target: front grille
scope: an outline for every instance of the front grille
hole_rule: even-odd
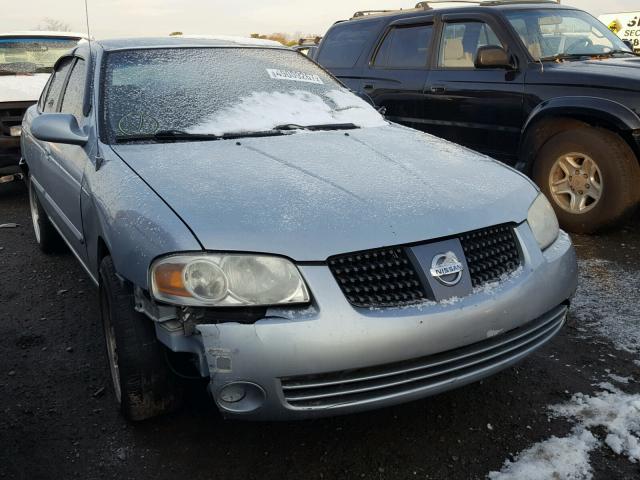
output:
[[[330,257],[328,261],[329,267],[348,301],[354,306],[368,308],[401,306],[421,302],[428,298],[427,292],[406,252],[406,245],[365,251]],[[512,225],[504,224],[459,235],[469,269],[473,287],[477,287],[499,280],[505,275],[515,271],[521,263],[518,245]]]
[[[463,234],[460,239],[469,269],[473,287],[478,287],[489,282],[493,282],[514,271],[520,266],[520,255],[514,231],[511,225],[501,225]]]
[[[10,136],[10,127],[13,126],[21,125],[23,117],[27,107],[5,108],[4,109],[0,107],[0,134],[6,136]]]
[[[393,247],[337,256],[328,259],[328,265],[350,304],[360,307],[394,306],[415,303],[426,298],[425,290],[416,273],[403,247]]]
[[[518,361],[551,339],[564,325],[567,308],[564,304],[543,316],[523,326],[496,337],[461,348],[426,357],[386,365],[314,375],[280,378],[285,401],[293,408],[308,409],[338,408],[384,400],[418,392],[423,395],[434,394],[452,387],[462,385],[496,372]]]

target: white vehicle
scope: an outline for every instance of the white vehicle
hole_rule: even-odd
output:
[[[22,117],[27,108],[36,103],[51,74],[54,64],[59,57],[88,37],[79,33],[40,31],[22,31],[24,32],[0,33],[0,181],[11,179],[11,177],[2,177],[2,172],[9,173],[17,169],[20,156],[20,141]]]
[[[598,19],[607,26],[609,29],[615,33],[622,39],[629,42],[633,47],[634,51],[640,52],[640,11],[633,12],[623,12],[599,15]]]

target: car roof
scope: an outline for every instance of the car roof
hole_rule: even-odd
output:
[[[562,9],[579,10],[577,8],[546,0],[536,2],[536,1],[517,0],[513,1],[505,0],[498,0],[494,1],[480,1],[476,2],[470,1],[430,2],[420,2],[415,8],[398,10],[380,11],[363,11],[355,12],[354,16],[347,20],[343,20],[336,23],[353,22],[358,22],[383,18],[393,21],[399,19],[427,15],[432,15],[435,13],[477,13],[497,10],[502,11],[525,10]]]
[[[48,31],[16,31],[12,32],[0,33],[0,38],[13,37],[27,37],[32,38],[36,37],[49,38],[56,37],[54,38],[81,39],[88,39],[87,35],[82,33],[72,32]]]
[[[151,37],[133,38],[126,38],[102,40],[96,42],[106,51],[159,48],[202,47],[226,47],[235,46],[288,49],[278,42],[268,40],[240,37],[208,35],[187,35],[185,36]]]

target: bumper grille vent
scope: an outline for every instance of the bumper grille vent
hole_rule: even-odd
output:
[[[24,114],[29,105],[28,105],[23,108],[6,108],[4,109],[0,108],[0,135],[6,136],[10,136],[10,126],[16,126],[21,125]]]
[[[354,306],[363,307],[396,306],[414,303],[423,300],[427,295],[403,247],[373,250],[332,257],[328,261],[329,267],[340,286],[348,301]]]
[[[460,235],[460,239],[470,271],[473,287],[478,287],[490,282],[498,280],[503,276],[516,270],[521,264],[520,255],[514,231],[511,225],[501,225]]]
[[[330,257],[328,263],[330,269],[347,299],[353,306],[366,308],[403,306],[427,300],[427,292],[416,270],[416,266],[410,261],[404,246],[397,246],[387,248],[364,251]],[[471,276],[473,287],[479,287],[487,283],[500,280],[502,276],[514,271],[521,265],[520,252],[512,225],[504,224],[462,234],[458,237],[462,245]]]

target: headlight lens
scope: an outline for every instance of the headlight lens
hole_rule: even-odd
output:
[[[308,303],[310,299],[307,287],[295,265],[288,260],[280,257],[260,255],[222,254],[204,254],[192,255],[182,254],[162,258],[154,262],[151,267],[151,285],[153,297],[157,300],[179,305],[228,307],[233,306],[261,306]]]
[[[551,205],[544,195],[540,193],[529,209],[527,221],[541,249],[543,250],[552,244],[557,238],[559,234],[559,226],[557,218]]]

